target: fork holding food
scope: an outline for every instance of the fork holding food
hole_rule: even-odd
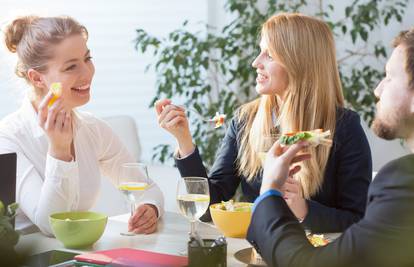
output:
[[[203,121],[209,123],[214,123],[216,129],[224,125],[226,115],[218,112],[216,114],[213,118],[208,118],[202,115],[196,110],[192,108],[187,108],[181,105],[177,105],[172,103],[171,99],[163,99],[156,101],[155,106],[156,114],[157,112],[158,123],[160,127],[166,130],[173,135],[176,139],[178,143],[178,153],[183,156],[191,154],[195,149],[191,135],[188,119],[186,112],[187,110],[195,114]]]

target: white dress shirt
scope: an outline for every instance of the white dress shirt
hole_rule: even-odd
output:
[[[128,162],[134,162],[134,159],[109,126],[103,121],[88,113],[76,111],[72,112],[74,138],[75,160],[67,162],[56,159],[48,154],[48,139],[44,131],[38,124],[37,114],[27,96],[20,109],[0,120],[0,153],[17,152],[17,162],[16,199],[22,212],[16,219],[16,229],[24,229],[34,224],[44,233],[48,235],[53,234],[49,225],[49,215],[56,212],[73,211],[82,211],[92,208],[100,192],[101,174],[110,178],[112,183],[116,186],[121,164]],[[158,211],[158,216],[162,216],[164,201],[162,193],[157,185],[151,181],[151,185],[145,192],[140,202],[156,205]]]

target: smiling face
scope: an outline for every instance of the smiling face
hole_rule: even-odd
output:
[[[288,75],[283,65],[277,57],[278,56],[271,56],[266,39],[262,38],[260,45],[261,52],[260,53],[253,62],[252,65],[256,69],[257,73],[256,84],[256,90],[259,94],[264,95],[273,95],[278,94],[283,100],[288,84]]]
[[[53,82],[60,82],[62,86],[62,98],[66,109],[71,109],[86,104],[90,98],[90,88],[95,69],[91,59],[90,52],[87,47],[85,38],[81,34],[77,34],[68,37],[58,44],[52,47],[53,58],[47,62],[48,70],[44,73],[39,73],[43,91],[45,95]]]
[[[372,127],[373,131],[380,137],[389,140],[397,138],[406,138],[411,135],[414,127],[414,88],[410,88],[409,83],[409,76],[405,68],[406,56],[405,46],[399,45],[394,50],[386,65],[386,76],[380,83],[374,91],[375,95],[378,99],[376,115]]]

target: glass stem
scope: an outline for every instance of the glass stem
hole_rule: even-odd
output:
[[[192,220],[193,221],[190,221],[191,228],[190,229],[190,237],[194,237],[195,235],[195,229],[196,221]]]
[[[130,204],[130,208],[131,218],[133,216],[135,209],[135,204],[136,203],[132,202]]]

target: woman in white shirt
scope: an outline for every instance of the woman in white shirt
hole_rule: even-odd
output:
[[[33,88],[24,101],[20,109],[4,118],[0,123],[0,153],[16,152],[18,156],[17,163],[17,201],[25,217],[17,220],[17,228],[27,228],[29,220],[45,234],[51,234],[48,218],[51,213],[73,210],[87,210],[93,207],[100,190],[101,172],[115,184],[122,164],[135,161],[132,156],[106,123],[85,112],[75,111],[75,108],[86,104],[90,98],[90,88],[94,72],[94,66],[91,60],[90,52],[86,44],[88,36],[87,29],[70,17],[44,17],[28,16],[15,19],[5,30],[5,43],[10,52],[17,53],[18,59],[16,74],[26,80]],[[158,185],[152,183],[128,224],[129,231],[148,234],[156,231],[157,219],[163,214],[163,197]],[[53,82],[60,82],[62,86],[62,95],[56,101],[52,102],[53,94],[48,90]]]

